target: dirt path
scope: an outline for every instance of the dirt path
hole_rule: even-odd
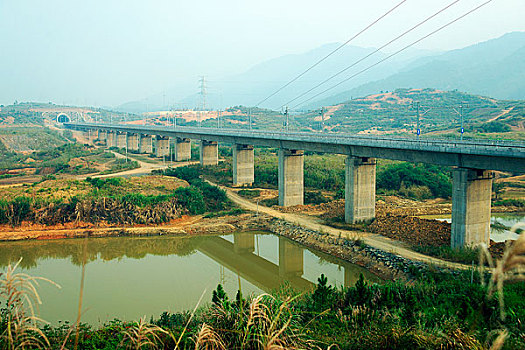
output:
[[[128,176],[133,176],[147,174],[154,170],[164,169],[169,166],[166,164],[159,164],[149,163],[133,158],[133,156],[128,155],[128,158],[133,161],[135,161],[139,164],[139,168],[128,170],[122,172],[100,175],[96,175],[91,177],[100,178]],[[117,158],[124,159],[127,157],[117,152],[112,152]],[[182,166],[190,164],[190,162],[183,162],[179,163],[175,163],[174,166]]]
[[[513,108],[512,106],[511,108],[507,109],[505,109],[498,115],[488,120],[487,121],[487,122],[491,122],[494,121],[507,114],[514,109]]]
[[[297,214],[280,212],[274,209],[253,203],[241,197],[227,187],[219,186],[226,191],[229,198],[238,205],[245,209],[262,213],[314,230],[325,232],[333,235],[353,239],[359,238],[365,242],[369,246],[388,252],[393,253],[408,259],[424,262],[433,265],[450,268],[459,269],[467,269],[471,266],[446,261],[436,258],[427,256],[413,251],[405,247],[403,243],[376,234],[338,229],[320,223],[314,218]]]

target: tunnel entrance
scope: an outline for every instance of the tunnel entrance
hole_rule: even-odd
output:
[[[67,123],[71,122],[71,118],[66,114],[62,113],[58,115],[56,119],[58,123]]]

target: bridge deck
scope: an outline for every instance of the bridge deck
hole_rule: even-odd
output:
[[[65,127],[82,130],[95,129],[101,130],[138,133],[212,141],[234,144],[246,144],[250,145],[303,150],[309,151],[349,155],[359,157],[369,157],[427,163],[468,168],[507,171],[515,173],[525,173],[525,143],[513,142],[491,141],[422,140],[357,135],[353,134],[333,133],[286,132],[213,128],[174,127],[110,124],[65,123]]]

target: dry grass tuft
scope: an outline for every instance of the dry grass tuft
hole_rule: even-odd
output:
[[[56,283],[42,277],[33,277],[26,274],[15,272],[22,259],[21,259],[14,265],[8,264],[6,272],[0,274],[0,299],[5,300],[6,310],[3,321],[6,325],[6,329],[1,335],[7,345],[8,349],[20,349],[31,348],[42,349],[50,346],[49,341],[42,331],[38,328],[37,324],[44,321],[35,316],[35,306],[40,305],[41,300],[37,290],[40,281],[48,282],[60,288]]]
[[[503,290],[504,282],[509,281],[525,281],[525,234],[522,233],[525,231],[525,223],[518,223],[511,228],[511,231],[520,234],[519,238],[511,244],[508,244],[501,259],[497,261],[495,266],[486,246],[483,246],[481,250],[480,267],[480,272],[483,272],[482,264],[486,261],[489,265],[492,275],[488,285],[489,295],[490,297],[497,291],[500,307],[500,316],[501,320],[505,320]],[[482,273],[482,283],[485,282]]]
[[[212,327],[209,326],[205,323],[203,323],[199,332],[197,335],[195,342],[195,350],[225,350],[228,349],[218,334],[214,331]]]
[[[148,324],[145,322],[145,318],[141,318],[139,321],[134,323],[128,328],[124,332],[124,337],[122,343],[126,345],[126,348],[131,349],[139,350],[145,347],[156,349],[163,346],[163,344],[159,336],[160,333],[168,334],[166,331],[159,327],[154,325]]]

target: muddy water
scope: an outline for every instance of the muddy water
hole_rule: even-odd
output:
[[[517,234],[507,229],[503,229],[503,227],[512,228],[512,226],[516,224],[525,222],[525,213],[491,213],[491,222],[492,224],[490,236],[493,241],[498,242],[503,242],[507,240],[514,240],[518,238]],[[434,219],[451,222],[451,214],[444,215],[428,215],[420,216],[421,218]]]
[[[172,312],[193,309],[203,294],[203,303],[209,303],[213,289],[221,282],[232,299],[239,288],[244,295],[271,291],[286,282],[295,288],[305,290],[312,288],[320,274],[324,273],[332,285],[353,285],[361,272],[369,281],[380,282],[377,277],[360,267],[326,255],[306,249],[286,239],[265,233],[239,233],[223,236],[171,237],[121,237],[15,242],[0,242],[0,270],[5,270],[8,263],[16,262],[22,256],[19,271],[35,276],[41,276],[59,283],[61,290],[40,281],[39,291],[43,302],[39,309],[40,317],[56,325],[59,320],[72,322],[76,319],[79,297],[82,265],[86,266],[82,321],[93,325],[113,319],[134,320],[144,316],[158,317],[164,311]]]

